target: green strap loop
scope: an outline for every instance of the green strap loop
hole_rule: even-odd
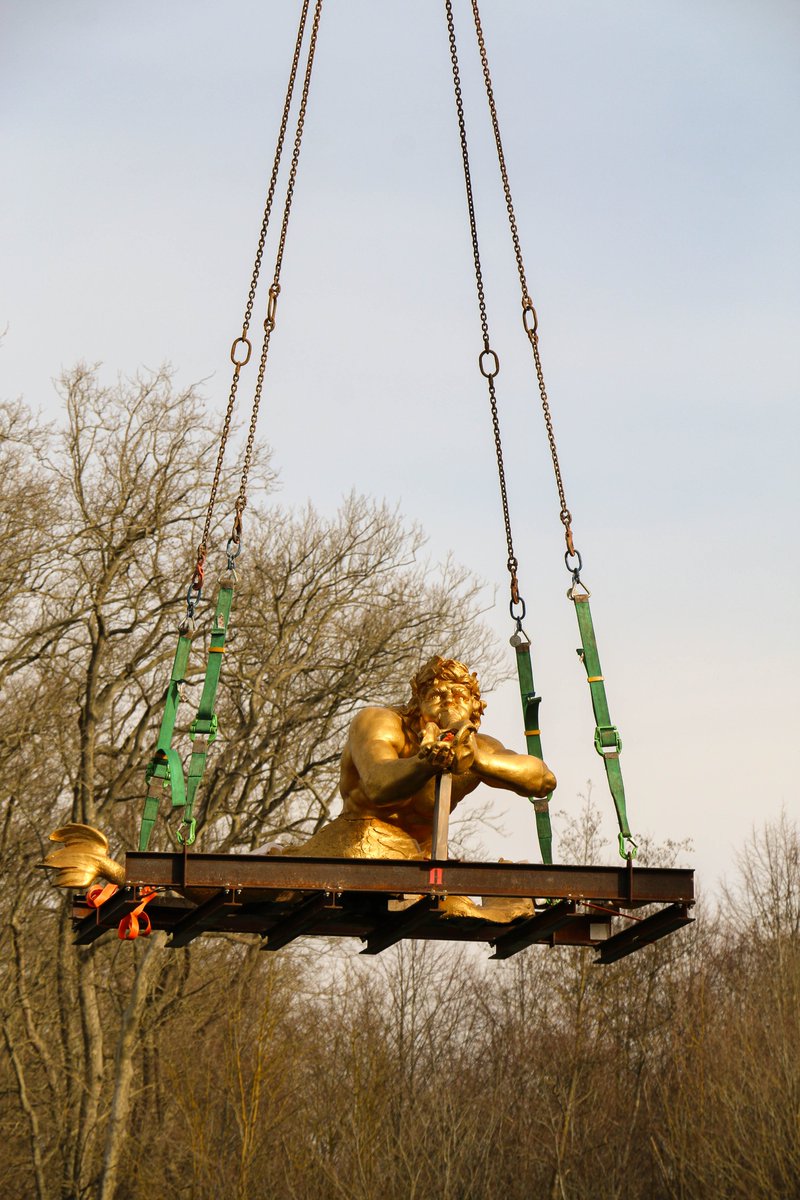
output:
[[[619,758],[622,748],[622,742],[619,732],[611,721],[589,601],[589,593],[577,593],[574,586],[568,593],[575,606],[582,646],[577,652],[586,669],[596,726],[594,737],[595,750],[603,759],[609,787],[616,811],[619,827],[619,851],[622,858],[636,858],[637,847],[632,837],[627,816],[624,786]]]
[[[530,651],[530,644],[520,628],[511,640],[515,653],[525,729],[526,744],[528,753],[540,759],[543,758],[538,716],[541,697],[536,695],[535,689]],[[549,793],[547,797],[542,799],[530,798],[534,806],[538,840],[543,864],[552,866],[552,831],[549,810],[549,803],[553,793]]]

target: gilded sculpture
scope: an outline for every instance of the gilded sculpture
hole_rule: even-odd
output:
[[[343,812],[294,852],[312,856],[422,859],[430,857],[436,776],[444,772],[452,774],[451,810],[482,783],[527,797],[546,797],[556,786],[555,776],[540,759],[508,750],[498,740],[478,731],[485,706],[476,676],[460,661],[433,656],[411,680],[411,701],[405,706],[364,708],[352,720],[340,765],[340,790],[343,800]]]

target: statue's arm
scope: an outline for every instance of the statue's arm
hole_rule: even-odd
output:
[[[556,788],[556,778],[543,761],[533,756],[516,753],[505,748],[498,740],[479,733],[475,739],[475,755],[472,769],[481,781],[491,786],[511,790],[523,796],[545,797]]]
[[[435,772],[428,762],[417,755],[403,758],[401,754],[405,744],[405,736],[399,715],[390,709],[368,708],[361,711],[351,723],[348,740],[348,749],[359,778],[360,789],[368,800],[378,807],[389,807],[414,796]]]

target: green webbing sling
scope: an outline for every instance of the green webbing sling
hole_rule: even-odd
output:
[[[208,748],[217,737],[217,718],[214,708],[215,698],[220,676],[223,656],[233,598],[233,579],[220,582],[214,621],[212,628],[205,680],[197,715],[190,728],[190,734],[193,744],[188,773],[186,803],[183,818],[177,835],[179,843],[184,841],[183,828],[187,827],[186,842],[191,845],[194,841],[196,824],[192,814],[195,796],[205,768]]]
[[[195,841],[196,823],[192,813],[195,796],[205,768],[208,746],[216,739],[217,719],[214,706],[233,597],[233,581],[225,579],[220,584],[203,689],[197,716],[190,729],[190,736],[196,744],[191,755],[188,778],[185,783],[181,756],[171,745],[178,705],[180,701],[180,687],[185,678],[192,639],[192,634],[180,632],[155,754],[146,771],[148,788],[140,830],[139,851],[146,851],[153,828],[158,818],[159,802],[165,786],[169,785],[173,810],[182,809],[182,818],[177,834],[178,841],[190,845]]]
[[[155,753],[146,771],[148,788],[140,830],[139,851],[147,850],[151,832],[157,820],[160,797],[166,784],[170,786],[173,808],[185,806],[185,793],[182,764],[178,753],[170,748],[177,711],[181,699],[180,688],[185,678],[192,641],[191,634],[182,631],[179,636]]]
[[[533,677],[530,643],[520,624],[510,643],[515,648],[517,669],[523,713],[527,750],[530,755],[543,759],[538,714],[541,697],[536,695]],[[530,798],[535,810],[536,826],[542,861],[546,865],[552,865],[552,832],[549,811],[549,804],[552,792],[545,798]]]
[[[633,840],[628,822],[624,787],[619,759],[622,746],[620,734],[611,721],[590,608],[588,592],[577,592],[574,584],[567,594],[574,603],[582,644],[577,652],[586,670],[596,725],[594,742],[597,752],[603,759],[606,773],[619,824],[619,853],[624,858],[633,858],[636,854],[636,844]]]

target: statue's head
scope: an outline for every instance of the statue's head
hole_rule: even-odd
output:
[[[443,727],[448,727],[466,719],[478,727],[486,704],[481,698],[477,676],[462,663],[456,660],[433,655],[411,679],[412,700],[403,712],[409,723],[420,728],[431,720]]]

